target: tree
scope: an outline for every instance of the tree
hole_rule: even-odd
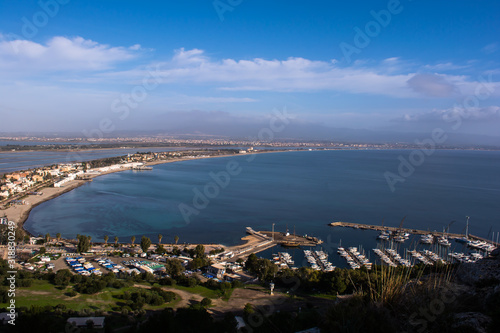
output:
[[[105,235],[104,238],[105,245],[107,245],[108,239],[109,241],[109,236],[107,235]]]
[[[162,234],[158,234],[158,242],[160,245],[163,237]]]
[[[203,298],[201,302],[200,301],[201,306],[205,308],[211,305],[212,303],[211,299],[207,298]]]
[[[161,255],[166,253],[167,252],[163,245],[161,244],[159,244],[156,250],[156,253]]]
[[[78,241],[77,248],[77,252],[81,253],[83,252],[87,252],[90,248],[90,237],[84,236],[85,235],[80,235]]]
[[[48,242],[46,243],[50,242],[51,238],[50,234],[48,232],[45,236],[45,242]]]
[[[203,245],[199,244],[198,244],[195,249],[195,257],[198,258],[204,258],[205,256],[205,249]]]
[[[41,247],[39,250],[39,253],[42,254],[46,253],[46,248],[45,247]]]
[[[176,245],[177,245],[179,238],[179,236],[175,235],[174,240]]]
[[[131,240],[132,246],[134,243],[136,238],[137,237],[133,236],[132,235]]]
[[[58,271],[55,274],[53,280],[54,284],[60,286],[65,286],[69,285],[72,275],[72,273],[67,269],[63,269]]]
[[[169,259],[171,260],[167,260],[165,264],[166,272],[168,274],[172,277],[175,278],[181,275],[181,274],[184,270],[184,266],[182,264],[180,260],[176,259]]]
[[[61,233],[57,233],[56,236],[57,241],[59,242],[61,238]]]
[[[117,244],[119,239],[116,235],[114,238],[115,247]]]
[[[209,263],[209,261],[205,259],[197,257],[190,261],[188,265],[191,270],[195,270],[208,265]]]
[[[248,303],[246,303],[244,307],[244,314],[247,316],[255,312],[253,308],[252,304]]]
[[[141,240],[141,244],[140,245],[143,252],[146,253],[150,246],[152,242],[151,242],[150,238],[146,237],[147,236],[142,236]]]

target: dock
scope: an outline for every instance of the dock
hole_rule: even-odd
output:
[[[153,170],[153,167],[147,166],[138,166],[131,168],[136,171],[142,171]]]
[[[349,227],[357,229],[368,230],[380,231],[403,232],[419,235],[426,235],[431,234],[434,236],[439,236],[443,235],[443,232],[425,230],[421,230],[408,228],[404,228],[385,226],[345,222],[338,221],[328,224],[333,227]],[[485,238],[469,234],[468,237],[472,240],[477,240],[487,242],[496,246],[499,246],[499,243],[493,242]],[[445,233],[449,238],[456,239],[460,238],[464,236],[463,234],[449,233]]]
[[[229,262],[233,262],[240,258],[245,259],[252,253],[258,253],[278,245],[286,247],[315,246],[322,243],[322,241],[314,237],[298,236],[279,232],[267,231],[256,231],[247,226],[246,231],[248,235],[242,238],[245,244],[229,247],[226,251],[232,255],[226,259]]]

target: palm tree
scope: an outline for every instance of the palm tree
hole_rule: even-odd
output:
[[[116,235],[114,238],[115,246],[117,245],[119,239]]]
[[[159,244],[161,244],[162,236],[163,238],[162,234],[158,234],[158,238]]]
[[[134,244],[135,240],[135,236],[132,236],[131,239],[132,246]]]
[[[50,242],[51,238],[50,234],[48,232],[45,236],[45,240],[47,243]]]
[[[177,245],[179,238],[179,236],[175,235],[174,240],[176,245]]]
[[[104,238],[105,244],[107,247],[107,243],[109,239],[108,235],[105,235]]]
[[[59,233],[57,233],[56,236],[57,241],[59,242],[61,238],[61,234]]]

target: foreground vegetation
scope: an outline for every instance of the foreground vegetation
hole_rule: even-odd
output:
[[[20,316],[16,328],[7,326],[6,332],[22,332],[35,323],[41,332],[63,332],[66,319],[71,316],[106,316],[106,333],[119,329],[123,332],[236,332],[235,314],[243,316],[248,326],[241,332],[294,332],[317,326],[324,332],[473,332],[473,320],[457,326],[458,316],[464,313],[472,313],[494,319],[481,325],[493,333],[500,323],[500,300],[499,281],[491,278],[478,280],[464,293],[465,286],[457,280],[457,266],[451,265],[424,266],[418,265],[411,268],[375,266],[372,271],[340,269],[325,273],[303,267],[297,270],[278,270],[270,261],[251,255],[246,262],[246,269],[258,277],[261,285],[267,289],[272,281],[279,295],[267,298],[266,305],[247,303],[244,307],[221,313],[213,309],[217,319],[210,314],[213,299],[228,300],[235,288],[243,287],[238,280],[232,283],[209,280],[203,283],[196,277],[184,275],[175,260],[167,266],[171,276],[161,278],[148,274],[125,276],[108,275],[84,277],[62,270],[56,273],[18,272],[16,301]],[[183,309],[177,306],[181,300],[176,291],[197,294],[201,301],[189,303]],[[0,288],[0,307],[5,307],[8,299],[5,286]],[[0,261],[0,278],[5,282],[7,268],[5,261]],[[255,288],[249,284],[246,288]]]

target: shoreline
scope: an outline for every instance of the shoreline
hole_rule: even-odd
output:
[[[63,187],[56,188],[52,187],[44,187],[37,190],[44,193],[41,195],[30,195],[24,200],[28,203],[25,205],[14,205],[6,209],[0,209],[0,215],[5,215],[9,221],[13,221],[29,235],[36,236],[24,228],[24,225],[33,209],[43,203],[47,202],[73,190],[84,185],[98,177],[114,173],[133,170],[129,168],[124,169],[112,170],[92,177],[90,180],[73,180],[69,182]],[[172,160],[164,160],[160,161],[146,162],[144,166],[150,166],[170,163],[213,158],[234,157],[241,157],[269,153],[274,153],[296,151],[294,150],[277,151],[269,151],[257,153],[241,154],[220,155],[214,156],[207,156],[191,158],[183,158]]]

